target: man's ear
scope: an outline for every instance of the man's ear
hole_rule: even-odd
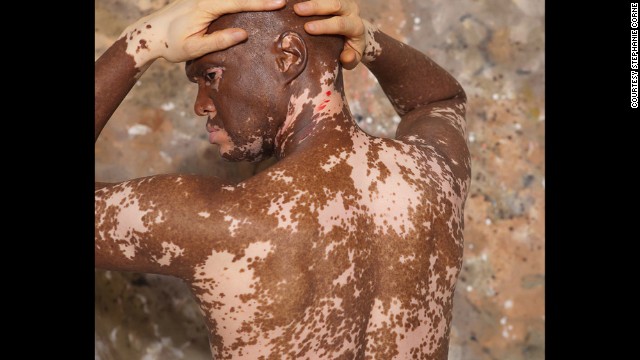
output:
[[[307,65],[308,55],[307,50],[307,46],[304,40],[297,32],[288,31],[281,34],[278,39],[277,44],[278,53],[277,56],[277,67],[284,76],[287,84],[291,83],[294,80],[304,71]]]

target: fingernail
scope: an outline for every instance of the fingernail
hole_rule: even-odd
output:
[[[284,4],[285,4],[286,1],[284,0],[272,0],[270,3],[271,6],[275,7],[280,6]]]
[[[316,29],[316,25],[313,23],[307,23],[306,26],[307,30],[311,31],[315,31]]]
[[[294,5],[295,10],[298,11],[303,12],[309,10],[309,5],[306,3],[299,3]]]
[[[234,31],[231,33],[231,37],[235,42],[241,41],[245,39],[245,33],[241,31]]]

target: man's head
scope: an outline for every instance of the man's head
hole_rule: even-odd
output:
[[[293,11],[293,4],[301,1],[290,0],[284,9],[272,12],[249,12],[222,16],[209,26],[208,33],[227,28],[244,28],[249,35],[248,40],[227,50],[211,53],[186,63],[187,77],[199,85],[194,108],[197,115],[208,116],[207,129],[210,133],[210,141],[219,145],[222,158],[234,161],[257,161],[273,154],[277,131],[283,124],[287,114],[289,98],[321,76],[324,68],[336,64],[343,47],[343,37],[331,36],[315,36],[307,34],[303,27],[305,22],[323,18],[319,17],[299,17]]]

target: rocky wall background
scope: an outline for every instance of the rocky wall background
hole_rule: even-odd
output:
[[[544,253],[545,249],[544,214],[544,165],[545,9],[543,0],[360,0],[362,15],[391,35],[423,51],[449,71],[461,82],[469,97],[468,111],[469,137],[473,170],[472,189],[466,205],[465,254],[464,267],[457,286],[449,360],[519,360],[544,358]],[[153,174],[182,172],[213,175],[240,181],[269,164],[232,164],[220,160],[216,149],[207,142],[203,119],[194,115],[192,107],[197,88],[185,78],[183,66],[159,60],[143,76],[114,115],[95,146],[95,175],[99,181],[120,181]],[[128,359],[153,360],[210,359],[203,321],[186,287],[176,279],[160,276],[95,270],[95,360]],[[399,120],[372,76],[361,65],[345,75],[350,105],[361,127],[371,134],[392,137]],[[169,0],[95,0],[95,55],[96,59],[112,44],[127,25],[166,4]]]

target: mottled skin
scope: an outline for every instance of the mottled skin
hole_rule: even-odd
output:
[[[447,359],[453,293],[462,262],[463,242],[463,209],[470,182],[470,158],[465,138],[465,95],[459,84],[444,70],[416,50],[393,39],[363,21],[368,37],[362,60],[378,80],[402,119],[394,139],[377,138],[364,133],[353,120],[344,93],[339,57],[343,40],[331,36],[310,37],[302,28],[305,19],[294,15],[289,4],[282,12],[227,15],[214,22],[208,32],[237,25],[249,31],[249,41],[228,50],[212,53],[186,63],[186,75],[198,85],[195,113],[208,116],[207,129],[225,159],[254,161],[273,154],[279,162],[240,184],[228,184],[219,179],[188,175],[161,175],[114,184],[95,184],[95,263],[98,268],[172,275],[188,282],[203,311],[207,323],[213,356],[219,359]],[[96,136],[147,64],[136,65],[123,37],[96,62]]]

